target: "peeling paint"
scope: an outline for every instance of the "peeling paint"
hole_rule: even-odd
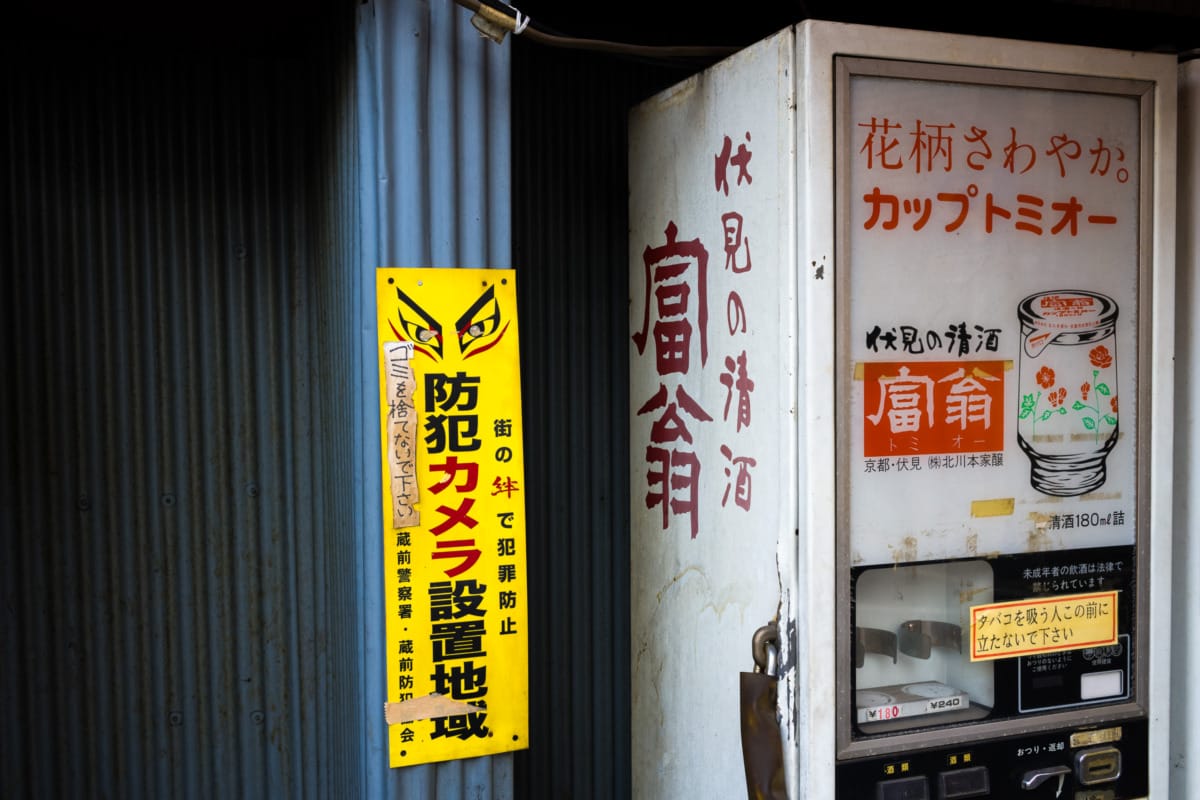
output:
[[[1039,525],[1029,532],[1027,536],[1025,552],[1037,552],[1055,549],[1055,543],[1043,525]]]

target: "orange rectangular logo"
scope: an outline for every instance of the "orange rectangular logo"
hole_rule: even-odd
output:
[[[864,457],[876,457],[991,452],[1002,451],[1004,447],[1004,361],[959,362],[900,362],[866,363],[864,367]]]

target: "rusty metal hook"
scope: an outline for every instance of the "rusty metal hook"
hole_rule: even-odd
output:
[[[755,672],[765,672],[773,675],[776,668],[776,657],[778,653],[778,627],[776,623],[772,622],[757,629],[752,637],[752,656],[755,663]]]

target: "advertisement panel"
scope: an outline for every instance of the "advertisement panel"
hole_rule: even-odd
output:
[[[839,59],[839,207],[844,210],[839,255],[840,449],[843,618],[850,633],[842,650],[844,725],[839,732],[839,798],[925,786],[936,766],[968,796],[986,796],[988,781],[1015,774],[1025,789],[1104,785],[1117,798],[1145,794],[1147,616],[1145,607],[1147,526],[1149,399],[1150,191],[1153,85],[1145,81],[855,58]],[[1117,723],[1121,752],[1080,749],[1075,767],[1061,767],[1072,727]],[[932,747],[929,757],[896,760],[896,752]],[[1006,751],[993,742],[1000,736],[1018,736]]]

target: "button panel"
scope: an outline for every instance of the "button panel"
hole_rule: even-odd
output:
[[[963,741],[952,746],[925,748],[907,746],[869,757],[840,760],[836,766],[836,800],[1137,800],[1148,796],[1148,720],[1128,719],[1097,727],[1051,729],[988,740]]]
[[[923,776],[896,779],[879,782],[876,787],[876,800],[930,800],[928,780]]]
[[[965,798],[986,797],[990,792],[990,782],[987,767],[975,767],[942,772],[938,774],[939,800],[961,800]]]

